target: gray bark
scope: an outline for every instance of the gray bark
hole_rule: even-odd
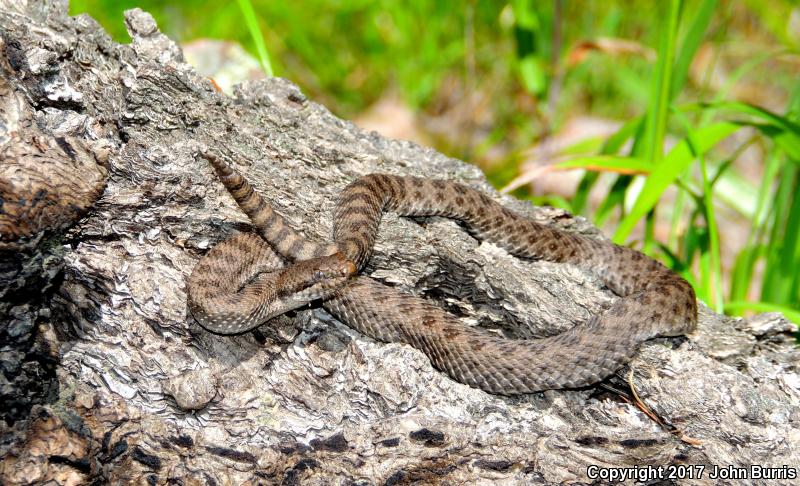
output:
[[[318,241],[330,238],[332,208],[339,190],[360,175],[377,171],[461,180],[489,192],[515,210],[570,230],[598,234],[585,220],[497,195],[477,169],[426,148],[366,132],[310,101],[292,83],[278,78],[244,84],[229,98],[184,63],[180,49],[159,31],[151,15],[136,9],[125,13],[132,44],[115,44],[89,16],[67,17],[66,3],[0,0],[0,32],[16,85],[26,95],[43,130],[62,131],[113,145],[106,190],[86,216],[57,241],[58,272],[45,273],[52,290],[4,303],[3,332],[23,337],[3,343],[4,386],[24,396],[12,417],[3,411],[0,475],[4,484],[57,481],[168,484],[412,484],[539,484],[591,482],[588,467],[706,465],[701,478],[686,483],[715,484],[710,467],[800,465],[800,376],[789,322],[776,314],[733,320],[702,308],[698,331],[688,338],[649,341],[630,365],[601,386],[511,398],[493,396],[458,383],[432,368],[424,354],[406,345],[378,343],[352,331],[317,307],[279,318],[254,333],[229,337],[204,332],[187,313],[185,282],[198,258],[212,245],[251,226],[204,161],[192,157],[192,141],[201,141],[236,161],[248,180],[297,228]],[[603,309],[614,297],[592,275],[562,264],[522,261],[468,236],[455,222],[442,219],[411,220],[387,214],[367,274],[406,292],[433,298],[471,324],[481,325],[523,339],[557,333]],[[50,355],[52,393],[25,394],[33,387],[43,388],[49,376],[20,372],[33,356]],[[639,397],[661,421],[661,425],[631,403],[628,376]],[[791,484],[788,479],[754,484]]]

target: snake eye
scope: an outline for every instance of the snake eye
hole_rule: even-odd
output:
[[[320,270],[314,270],[313,275],[314,280],[317,281],[321,281],[324,277],[324,273]]]

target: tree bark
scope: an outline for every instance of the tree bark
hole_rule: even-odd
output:
[[[711,467],[774,467],[772,474],[787,475],[800,463],[800,378],[790,322],[775,314],[733,320],[702,308],[697,332],[685,339],[661,339],[646,343],[631,364],[601,385],[579,390],[553,391],[515,398],[493,396],[458,383],[432,368],[426,356],[408,345],[377,343],[351,330],[317,307],[277,318],[254,333],[223,337],[205,332],[187,312],[185,280],[205,250],[250,225],[205,161],[193,157],[193,142],[203,142],[235,161],[248,179],[294,227],[320,242],[330,238],[332,209],[339,190],[362,174],[380,172],[456,179],[484,190],[516,211],[566,229],[600,236],[585,220],[497,195],[476,168],[409,142],[390,140],[360,129],[309,100],[290,82],[276,78],[241,84],[231,98],[184,63],[179,47],[159,31],[151,15],[137,9],[125,13],[131,44],[116,44],[89,16],[68,17],[66,2],[0,0],[0,30],[8,80],[30,105],[39,130],[101,141],[111,148],[106,189],[81,221],[32,252],[13,256],[34,266],[36,287],[2,297],[3,395],[17,398],[14,407],[3,407],[0,477],[4,485],[56,481],[167,484],[476,484],[538,484],[591,482],[628,467],[639,476],[672,473],[698,484],[714,484]],[[518,339],[556,334],[602,310],[615,298],[593,275],[569,266],[516,259],[490,244],[475,241],[453,221],[435,218],[413,220],[386,215],[374,255],[365,273],[402,291],[434,299],[469,324],[481,325]],[[652,418],[635,405],[631,385]],[[680,465],[703,465],[705,469],[668,469]]]

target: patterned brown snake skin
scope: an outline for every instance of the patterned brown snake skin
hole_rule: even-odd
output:
[[[342,192],[334,217],[334,245],[320,245],[307,240],[292,229],[228,163],[201,146],[200,155],[211,163],[221,180],[262,236],[241,233],[218,245],[201,258],[187,282],[190,310],[199,323],[213,333],[234,334],[254,329],[270,318],[319,298],[327,311],[363,334],[382,341],[407,343],[424,352],[435,367],[460,382],[496,394],[512,395],[552,389],[581,387],[595,383],[616,371],[634,355],[643,341],[658,336],[673,336],[693,331],[697,323],[696,295],[689,283],[661,264],[632,249],[553,229],[515,214],[479,191],[454,182],[379,174],[366,175],[352,183]],[[406,216],[442,216],[462,221],[473,236],[496,244],[517,257],[575,264],[596,273],[608,288],[621,297],[607,310],[557,336],[534,340],[510,340],[465,325],[428,301],[398,292],[367,277],[354,275],[369,260],[382,213],[387,209]],[[285,267],[276,252],[294,263]]]

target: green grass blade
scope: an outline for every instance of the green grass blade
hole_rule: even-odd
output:
[[[609,137],[603,146],[601,152],[604,155],[610,155],[618,153],[626,141],[640,132],[644,119],[643,117],[637,117],[625,123],[619,130]]]
[[[786,117],[779,115],[760,107],[741,102],[721,102],[717,103],[709,103],[691,104],[680,107],[681,111],[712,110],[722,110],[729,111],[735,114],[749,116],[766,124],[744,121],[739,123],[753,125],[787,152],[790,158],[796,161],[800,161],[800,125]]]
[[[614,208],[618,206],[624,211],[624,206],[625,194],[629,186],[633,180],[633,177],[628,175],[620,175],[613,184],[607,196],[599,206],[595,214],[594,222],[598,227],[602,227],[611,215]]]
[[[572,198],[572,210],[573,214],[583,214],[584,209],[585,209],[589,199],[589,193],[599,178],[599,173],[595,172],[586,172],[581,179]]]
[[[632,157],[628,157],[608,155],[590,156],[580,157],[562,162],[553,165],[553,168],[559,170],[582,169],[599,172],[613,172],[623,174],[648,174],[652,168],[652,164],[648,161]]]
[[[618,153],[629,139],[642,131],[644,123],[644,117],[638,117],[628,121],[606,140],[600,151],[600,155],[613,155]],[[621,186],[619,180],[615,182],[616,194],[610,194],[601,204],[595,215],[594,221],[596,225],[601,226],[616,205],[624,202],[624,193],[631,178],[625,178]],[[576,214],[582,213],[588,200],[589,193],[598,179],[598,172],[587,172],[580,182],[573,199],[573,209]]]
[[[632,158],[643,160],[640,156],[642,152],[641,142],[645,128],[645,117],[638,117],[627,122],[613,135],[607,140],[601,152],[604,155],[613,155],[620,151],[627,140],[633,137],[633,145],[631,151]],[[594,216],[594,223],[601,228],[611,215],[615,207],[620,207],[624,213],[625,194],[633,179],[628,175],[620,175],[614,182],[606,197],[599,205]],[[593,173],[584,177],[584,181],[588,182],[586,190],[590,189],[592,184],[596,181],[596,177],[589,178]]]
[[[785,283],[784,288],[785,302],[800,307],[800,274],[797,270],[800,266],[800,181],[796,180],[794,196],[792,206],[788,220],[785,227],[783,255],[782,262],[792,262],[788,267],[784,266]],[[790,267],[792,270],[785,270]]]
[[[758,259],[763,257],[767,252],[766,247],[761,243],[764,238],[768,213],[773,213],[774,196],[772,192],[773,183],[780,169],[781,161],[777,153],[773,152],[767,158],[762,179],[759,188],[754,211],[751,218],[752,223],[745,246],[737,257],[734,268],[731,274],[731,287],[729,300],[743,300],[747,298],[749,289],[753,280],[755,265]]]
[[[697,136],[688,119],[682,112],[676,112],[677,117],[683,124],[686,134],[686,142],[691,152],[693,158],[699,160],[703,187],[702,200],[698,208],[702,213],[706,222],[708,243],[707,252],[700,256],[703,260],[705,294],[710,296],[709,302],[715,311],[722,312],[723,297],[722,286],[722,273],[718,229],[716,223],[714,203],[713,181],[709,178],[705,156],[699,150]]]
[[[758,124],[751,124],[768,138],[772,140],[776,145],[784,150],[792,161],[800,162],[800,136],[788,131],[783,130],[778,127],[772,125]]]
[[[695,257],[697,256],[697,266],[699,277],[694,279],[693,287],[696,291],[698,299],[706,302],[710,301],[710,295],[707,293],[711,286],[709,280],[708,240],[706,228],[692,223],[688,228],[684,239],[686,258],[685,264],[688,269],[694,262]],[[699,208],[693,212],[692,221],[699,215]]]
[[[753,279],[753,273],[755,268],[755,264],[760,254],[763,254],[763,246],[746,246],[739,252],[735,260],[734,265],[730,273],[730,287],[729,300],[734,301],[739,300],[743,300],[747,298],[750,286]]]
[[[682,218],[683,210],[686,203],[687,196],[686,191],[678,191],[676,195],[675,201],[671,209],[672,213],[670,220],[670,230],[668,235],[667,244],[671,247],[678,248],[679,244],[679,230]],[[679,178],[677,182],[680,184],[682,180],[687,178],[685,171]]]
[[[645,156],[653,162],[661,160],[669,110],[674,55],[680,14],[682,4],[681,0],[670,0],[666,15],[666,22],[662,23],[660,37],[658,59],[656,64],[646,122],[644,145]]]
[[[798,193],[800,182],[800,170],[797,165],[786,164],[781,175],[773,218],[773,226],[768,245],[761,300],[781,304],[800,305],[800,299],[797,294],[797,270],[800,266],[800,197]]]
[[[778,188],[771,213],[772,227],[767,245],[766,262],[762,287],[761,300],[776,303],[800,307],[800,297],[797,270],[800,265],[800,192],[800,159],[796,159],[787,150],[788,158],[792,163],[784,163],[778,178]],[[765,115],[778,124],[782,124],[789,129],[783,133],[790,133],[793,129],[792,124],[800,118],[800,85],[797,85],[789,105],[786,117],[780,117],[770,114]]]
[[[729,111],[740,114],[753,116],[764,121],[796,135],[800,136],[800,125],[791,120],[787,117],[779,115],[768,110],[748,103],[727,101],[716,103],[705,103],[685,105],[687,109],[706,109],[710,108]]]
[[[258,18],[254,10],[250,0],[237,0],[247,26],[257,50],[260,64],[263,70],[268,77],[272,77],[273,73],[267,49],[264,41],[264,37],[259,26]]]
[[[645,216],[656,204],[666,188],[675,181],[682,172],[694,159],[693,153],[686,139],[674,146],[665,158],[656,165],[648,178],[631,211],[620,223],[613,237],[615,243],[622,244],[641,218]],[[718,143],[740,128],[740,124],[729,122],[720,122],[699,129],[695,131],[696,150],[698,154],[704,154]]]
[[[700,162],[704,192],[703,193],[704,201],[703,208],[705,217],[709,232],[709,262],[711,277],[710,287],[707,293],[712,296],[711,305],[718,313],[722,312],[723,297],[722,286],[722,275],[720,251],[719,238],[714,206],[713,187],[709,181],[705,158],[701,153],[698,157]],[[692,139],[690,134],[688,140]]]
[[[703,39],[708,26],[718,4],[718,0],[704,0],[696,12],[692,12],[694,15],[694,19],[679,49],[671,85],[670,99],[674,100],[682,89],[686,81],[689,68],[694,57]]]
[[[588,154],[601,151],[605,143],[605,139],[601,135],[596,137],[590,137],[582,139],[577,142],[570,145],[559,151],[559,154],[564,156]]]

